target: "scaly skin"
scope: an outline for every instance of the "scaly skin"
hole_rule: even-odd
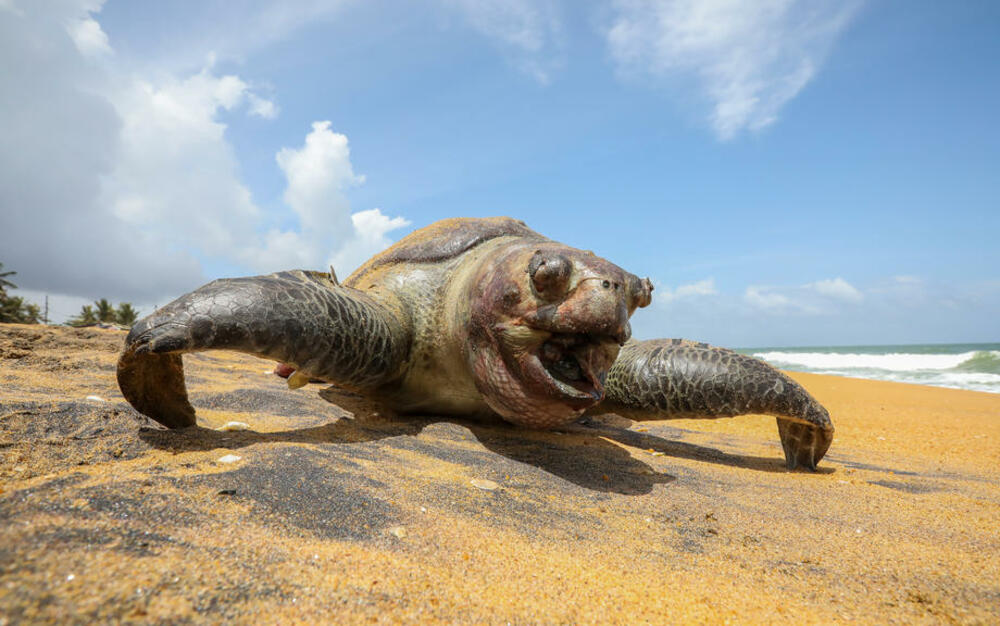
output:
[[[118,364],[118,383],[126,399],[141,412],[172,428],[195,425],[195,413],[187,398],[180,354],[217,348],[239,351],[290,364],[305,374],[361,392],[372,390],[396,375],[410,345],[409,327],[394,310],[359,291],[335,285],[325,273],[292,271],[264,276],[217,280],[165,306],[133,326]]]
[[[775,415],[789,470],[801,465],[814,469],[831,444],[834,429],[827,411],[797,383],[763,361],[721,348],[679,339],[661,339],[625,344],[608,374],[605,400],[590,412],[613,412],[638,421],[686,418],[716,418],[752,414]]]

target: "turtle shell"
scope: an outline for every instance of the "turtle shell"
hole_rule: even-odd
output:
[[[527,227],[522,221],[507,217],[489,217],[485,218],[457,218],[445,219],[413,232],[384,251],[373,257],[356,270],[344,283],[349,286],[366,274],[386,265],[405,263],[434,263],[454,258],[485,242],[500,237],[511,236],[540,241],[549,240]]]

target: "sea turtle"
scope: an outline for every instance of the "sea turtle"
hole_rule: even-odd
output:
[[[277,361],[293,387],[315,378],[359,394],[399,414],[438,414],[471,417],[497,415],[510,423],[533,428],[553,428],[573,422],[586,413],[615,413],[634,420],[726,417],[751,413],[775,415],[788,467],[815,468],[832,441],[833,427],[827,411],[796,382],[762,361],[729,350],[680,339],[632,341],[629,319],[635,309],[651,303],[652,284],[593,254],[549,240],[515,219],[505,218],[449,218],[414,232],[365,263],[340,285],[334,273],[297,270],[252,277],[216,280],[174,301],[133,325],[118,363],[117,378],[124,397],[142,413],[173,429],[196,424],[195,411],[187,399],[181,353],[218,349],[234,350]]]

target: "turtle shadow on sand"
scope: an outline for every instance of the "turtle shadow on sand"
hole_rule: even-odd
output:
[[[582,422],[558,431],[525,430],[500,421],[477,421],[435,416],[386,417],[376,414],[368,405],[347,406],[355,418],[342,417],[321,425],[272,432],[244,431],[220,431],[198,426],[169,430],[142,427],[138,436],[153,447],[175,451],[206,451],[220,448],[237,449],[260,443],[357,444],[393,439],[392,446],[460,462],[467,449],[452,445],[470,434],[488,451],[519,463],[530,465],[584,488],[594,491],[638,495],[650,493],[655,485],[673,482],[677,477],[660,471],[632,455],[623,445],[659,453],[663,455],[761,471],[783,473],[788,471],[778,458],[734,455],[701,445],[665,439],[656,435],[630,430],[614,417],[585,418]],[[433,424],[438,441],[418,444],[414,438]],[[324,391],[319,394],[334,405],[352,404],[343,395]],[[431,450],[431,446],[441,447],[440,451]]]

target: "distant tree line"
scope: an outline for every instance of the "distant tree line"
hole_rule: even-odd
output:
[[[7,278],[15,275],[16,271],[3,271],[3,263],[0,263],[0,322],[9,323],[23,323],[30,324],[41,323],[41,311],[37,305],[25,302],[22,297],[8,295],[7,288],[14,289],[18,287]]]
[[[128,327],[134,324],[138,316],[138,311],[128,302],[121,303],[116,307],[104,297],[90,305],[84,305],[78,315],[67,320],[67,324],[79,327],[102,323],[115,324]],[[15,271],[3,271],[3,263],[0,263],[0,323],[16,323],[35,324],[43,322],[39,305],[26,302],[22,297],[9,295],[6,289],[17,289],[16,285],[7,278],[14,275]]]
[[[134,309],[130,303],[120,303],[116,309],[107,299],[103,298],[90,305],[84,305],[78,315],[69,319],[66,324],[77,327],[92,325],[98,323],[109,323],[129,327],[135,323],[139,312]]]

